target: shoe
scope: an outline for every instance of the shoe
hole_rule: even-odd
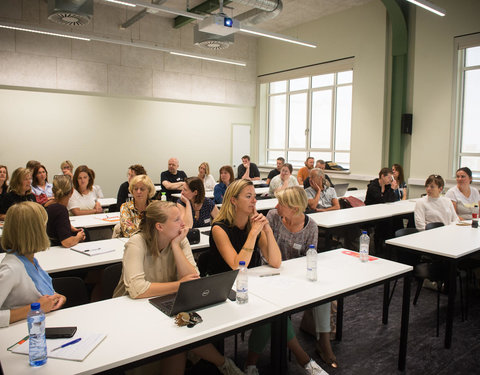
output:
[[[225,357],[225,361],[223,365],[222,366],[218,366],[219,371],[224,375],[245,375],[245,373],[239,369],[231,359],[227,357]]]
[[[246,367],[245,374],[248,375],[259,375],[259,373],[258,368],[254,365],[250,365]]]
[[[328,373],[324,370],[312,359],[304,366],[305,374],[312,375],[328,375]]]
[[[338,363],[335,356],[333,354],[333,358],[329,358],[322,350],[318,342],[317,341],[315,351],[320,357],[324,363],[333,368],[338,368]]]

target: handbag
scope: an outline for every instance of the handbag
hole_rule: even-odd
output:
[[[189,242],[191,245],[196,244],[198,244],[200,241],[200,233],[199,229],[195,228],[190,228],[187,234],[187,238]]]

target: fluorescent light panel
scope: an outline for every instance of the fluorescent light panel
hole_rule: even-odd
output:
[[[316,48],[317,46],[316,44],[289,37],[284,35],[278,34],[272,32],[262,31],[243,26],[244,27],[240,26],[240,31],[252,34],[274,39],[304,46],[312,48]]]
[[[426,0],[407,0],[407,1],[425,9],[436,14],[440,16],[445,16],[446,12],[446,10]]]
[[[60,37],[73,39],[86,41],[90,41],[91,39],[84,37],[71,35],[54,32],[46,31],[47,30],[36,29],[25,27],[14,26],[10,25],[0,24],[0,28],[10,29],[15,30],[28,32],[41,34]]]
[[[210,57],[205,56],[201,55],[187,53],[172,51],[170,51],[170,54],[187,57],[200,59],[210,61],[225,63],[235,65],[242,66],[246,66],[246,63],[239,61]]]
[[[136,7],[136,5],[131,3],[126,2],[117,0],[103,0],[105,1],[117,4],[122,5],[133,7]]]

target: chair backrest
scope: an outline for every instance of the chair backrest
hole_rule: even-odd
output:
[[[426,230],[428,230],[444,226],[444,224],[440,222],[432,222],[434,223],[430,223],[426,224],[425,229]]]
[[[60,294],[66,296],[67,300],[63,307],[65,308],[72,307],[84,304],[91,302],[90,301],[85,283],[81,278],[77,277],[59,277],[52,279],[52,283],[55,291]]]
[[[403,228],[396,231],[395,232],[395,237],[399,237],[411,234],[418,232],[419,231],[415,228]]]
[[[102,281],[102,299],[108,299],[112,298],[115,289],[120,279],[122,272],[122,263],[116,263],[105,268],[103,272]]]

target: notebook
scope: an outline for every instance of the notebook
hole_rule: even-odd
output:
[[[224,302],[227,298],[238,273],[238,270],[232,270],[226,272],[201,278],[186,282],[181,282],[177,293],[149,299],[150,303],[159,309],[168,316],[172,316],[182,312],[186,312],[212,305],[216,303]]]
[[[336,193],[337,197],[343,197],[347,191],[349,184],[347,183],[343,183],[345,184],[335,184],[334,188]]]

